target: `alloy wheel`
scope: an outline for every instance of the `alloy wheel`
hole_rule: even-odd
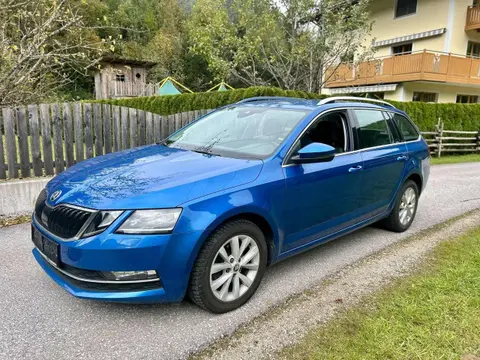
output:
[[[260,262],[260,253],[259,248],[255,240],[251,237],[247,235],[237,235],[227,240],[220,248],[216,254],[210,269],[210,286],[212,291],[216,298],[222,301],[227,302],[235,301],[247,292],[257,276]]]
[[[409,186],[405,191],[402,197],[399,209],[399,219],[401,224],[405,226],[411,222],[413,218],[415,212],[416,204],[416,195],[414,189]]]

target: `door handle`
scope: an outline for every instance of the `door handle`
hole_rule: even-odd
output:
[[[397,157],[397,161],[404,161],[408,159],[409,158],[405,155]]]
[[[360,166],[357,166],[349,168],[349,173],[351,173],[359,171],[363,169],[363,167],[359,165]]]

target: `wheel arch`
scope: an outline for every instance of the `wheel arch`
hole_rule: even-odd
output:
[[[204,245],[206,241],[213,232],[221,226],[228,222],[238,219],[245,219],[250,221],[257,225],[263,233],[267,242],[268,256],[268,264],[272,263],[276,256],[276,252],[278,241],[278,231],[272,219],[269,219],[269,216],[267,212],[256,208],[246,207],[244,208],[232,209],[232,211],[228,212],[217,218],[208,226],[202,234],[195,249],[192,253],[189,263],[189,267],[192,267],[201,249]]]
[[[413,172],[415,173],[411,173],[406,179],[406,181],[411,180],[416,183],[420,195],[422,191],[423,181],[423,180],[420,174]]]

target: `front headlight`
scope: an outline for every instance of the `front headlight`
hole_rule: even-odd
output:
[[[141,210],[134,211],[118,229],[116,233],[133,234],[146,234],[167,233],[173,230],[182,211],[181,207],[171,209]]]
[[[87,237],[92,236],[98,234],[102,232],[116,220],[124,211],[100,211],[94,218],[90,223],[82,235],[82,237]]]

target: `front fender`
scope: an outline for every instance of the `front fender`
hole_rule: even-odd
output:
[[[197,202],[184,207],[183,213],[179,224],[182,231],[202,231],[202,234],[194,246],[189,260],[188,267],[193,267],[194,262],[201,248],[212,232],[222,224],[232,218],[238,217],[244,214],[251,214],[262,217],[269,225],[273,234],[274,247],[277,251],[280,238],[283,232],[279,226],[279,221],[275,218],[271,203],[265,197],[266,192],[261,189],[263,186],[245,189],[220,195]],[[276,258],[277,254],[274,253],[272,259]]]

